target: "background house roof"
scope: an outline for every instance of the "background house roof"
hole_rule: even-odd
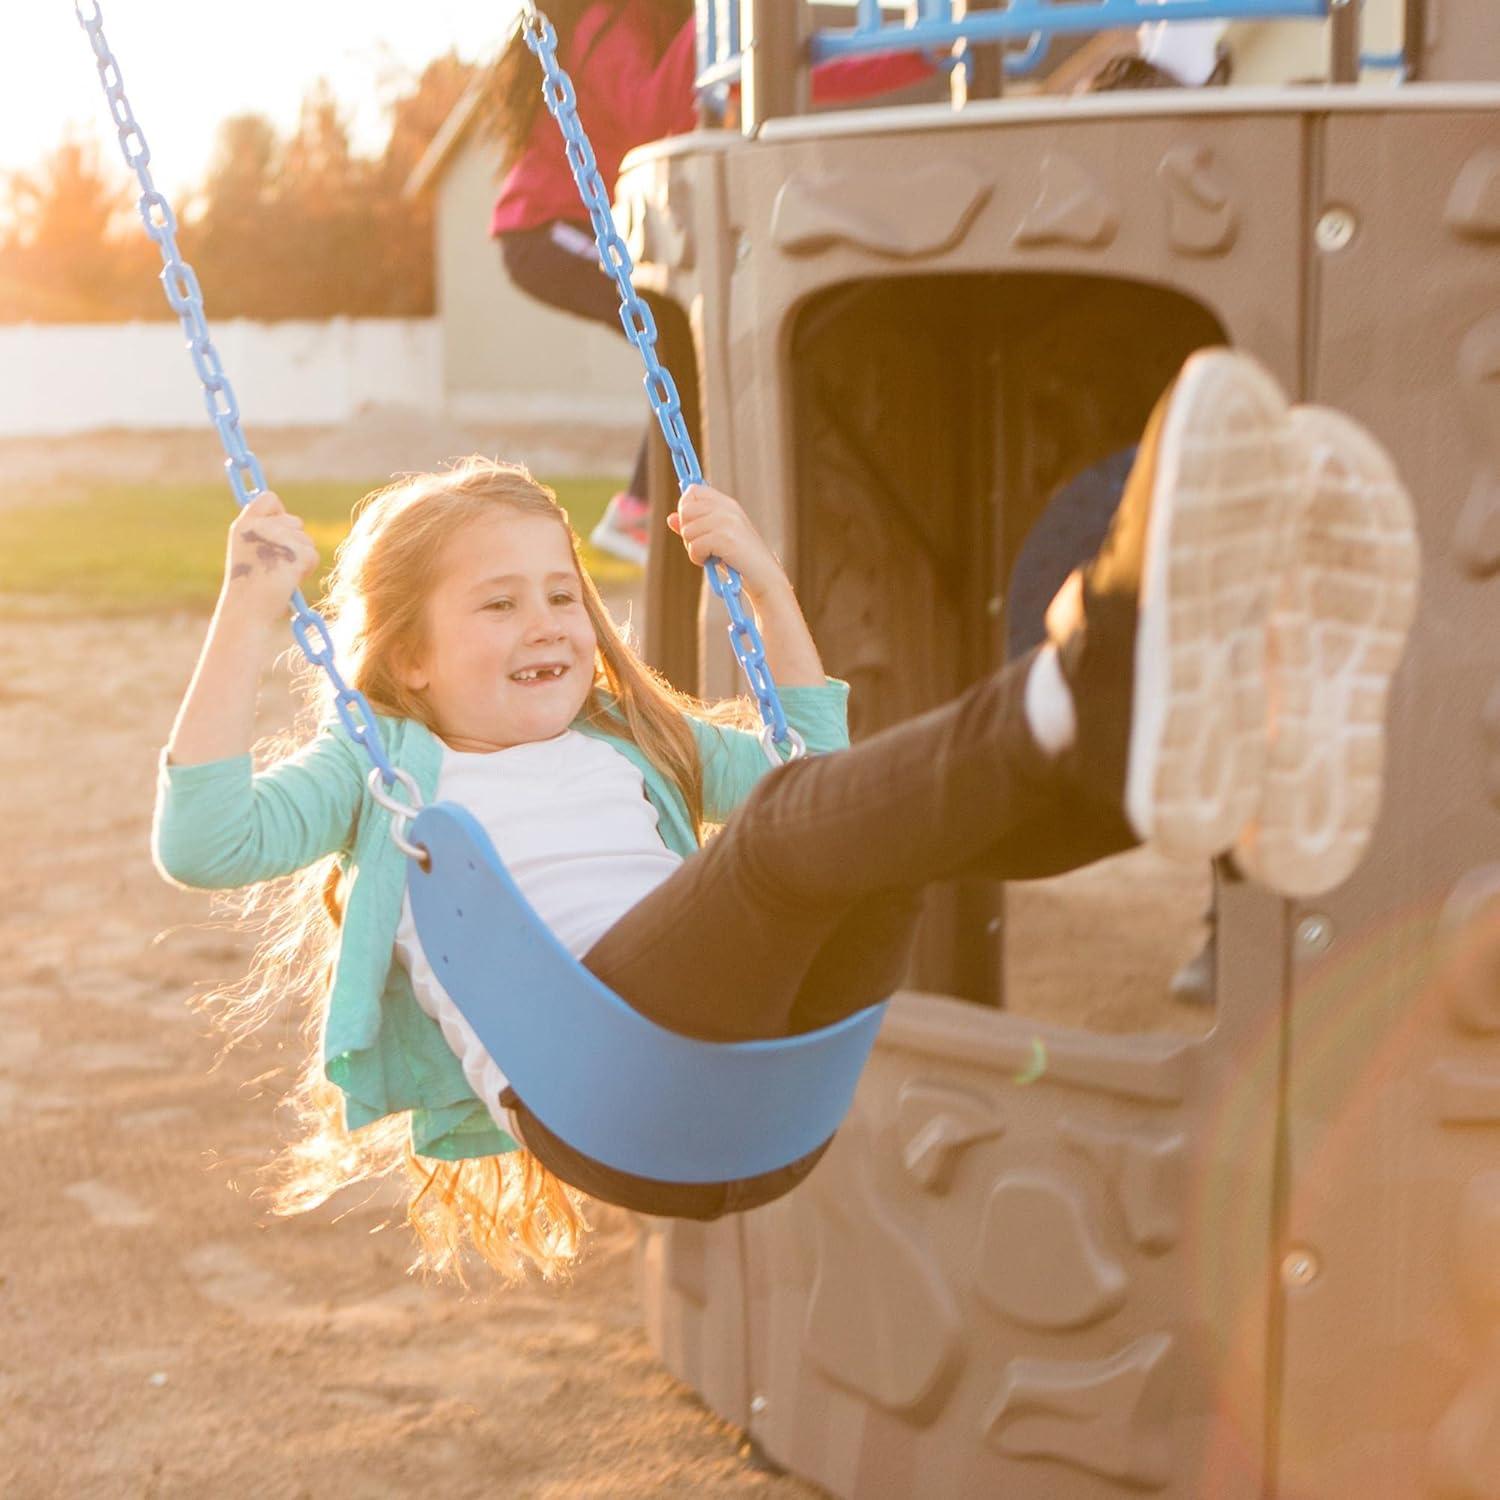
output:
[[[409,200],[418,197],[440,178],[453,156],[482,117],[485,94],[490,78],[489,69],[483,69],[476,75],[436,133],[409,176],[403,188],[403,196]]]

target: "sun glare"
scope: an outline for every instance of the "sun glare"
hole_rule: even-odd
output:
[[[266,115],[281,132],[294,125],[302,98],[318,78],[326,78],[347,113],[356,150],[378,152],[385,137],[384,103],[403,81],[450,48],[471,61],[492,56],[509,30],[514,3],[475,6],[471,0],[366,0],[358,7],[309,4],[304,0],[256,0],[255,5],[203,5],[200,0],[100,0],[106,35],[118,60],[128,96],[152,150],[152,171],[170,194],[198,183],[210,158],[217,125],[230,115],[254,112]],[[0,15],[0,175],[33,169],[66,137],[96,141],[111,162],[119,158],[88,42],[69,3],[7,7]]]

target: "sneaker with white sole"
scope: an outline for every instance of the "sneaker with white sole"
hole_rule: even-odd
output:
[[[1047,624],[1076,712],[1077,734],[1067,758],[1074,781],[1088,794],[1123,810],[1136,835],[1175,859],[1204,860],[1229,848],[1258,809],[1267,754],[1266,636],[1277,587],[1293,471],[1287,400],[1273,378],[1253,358],[1215,348],[1194,354],[1153,412],[1113,524],[1097,557],[1071,577],[1048,610]]]
[[[645,500],[622,490],[611,498],[602,517],[590,533],[589,542],[596,549],[624,561],[644,567],[649,556],[649,529],[650,505]]]
[[[1235,861],[1253,879],[1287,895],[1309,897],[1347,880],[1369,844],[1381,801],[1386,700],[1416,611],[1420,557],[1413,506],[1390,457],[1374,437],[1349,417],[1323,407],[1297,407],[1289,422],[1300,455],[1303,481],[1294,500],[1289,548],[1269,624],[1271,737],[1258,813],[1236,841]]]

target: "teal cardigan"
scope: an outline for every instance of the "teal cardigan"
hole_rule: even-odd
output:
[[[473,1094],[437,1023],[420,1010],[394,947],[405,885],[405,858],[390,839],[389,816],[371,799],[366,782],[370,762],[342,727],[335,722],[295,754],[254,775],[249,754],[197,765],[170,765],[162,755],[153,830],[153,853],[160,872],[179,885],[224,890],[280,877],[334,854],[351,873],[322,1044],[325,1075],[343,1091],[347,1127],[352,1131],[397,1111],[412,1111],[412,1147],[418,1154],[450,1160],[509,1151],[516,1145]],[[690,720],[704,767],[704,818],[723,821],[769,768],[757,734]],[[816,753],[847,748],[847,684],[830,678],[823,685],[779,688],[788,720]],[[676,786],[630,741],[578,720],[573,727],[614,747],[640,770],[666,846],[686,859],[698,848],[686,804]],[[392,762],[415,777],[425,803],[434,799],[442,757],[442,743],[419,722],[381,717],[376,721]]]

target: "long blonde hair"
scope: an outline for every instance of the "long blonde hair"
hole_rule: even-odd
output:
[[[260,941],[245,982],[208,1000],[233,1043],[260,1024],[289,995],[306,1001],[306,1061],[287,1099],[295,1138],[272,1166],[270,1197],[275,1212],[289,1214],[314,1208],[345,1187],[403,1171],[409,1195],[406,1215],[419,1243],[413,1269],[462,1276],[465,1244],[509,1280],[533,1266],[549,1279],[566,1271],[578,1255],[586,1228],[579,1193],[550,1174],[528,1151],[448,1162],[415,1156],[409,1145],[409,1115],[397,1114],[352,1134],[344,1128],[341,1094],[324,1076],[320,1047],[342,918],[341,865],[335,858],[283,880],[252,887],[238,898],[235,917],[258,930]],[[424,700],[401,682],[396,663],[423,648],[424,610],[447,541],[466,523],[495,511],[554,517],[569,537],[598,646],[594,678],[582,716],[634,741],[681,791],[700,838],[703,806],[702,768],[686,713],[730,724],[751,719],[746,702],[708,706],[678,691],[641,661],[615,626],[580,558],[578,538],[554,494],[521,467],[474,456],[440,472],[411,476],[364,497],[336,556],[321,609],[335,638],[342,672],[378,713],[433,724]],[[332,713],[331,684],[304,662],[297,678],[304,706],[296,725],[269,748],[282,755]]]

